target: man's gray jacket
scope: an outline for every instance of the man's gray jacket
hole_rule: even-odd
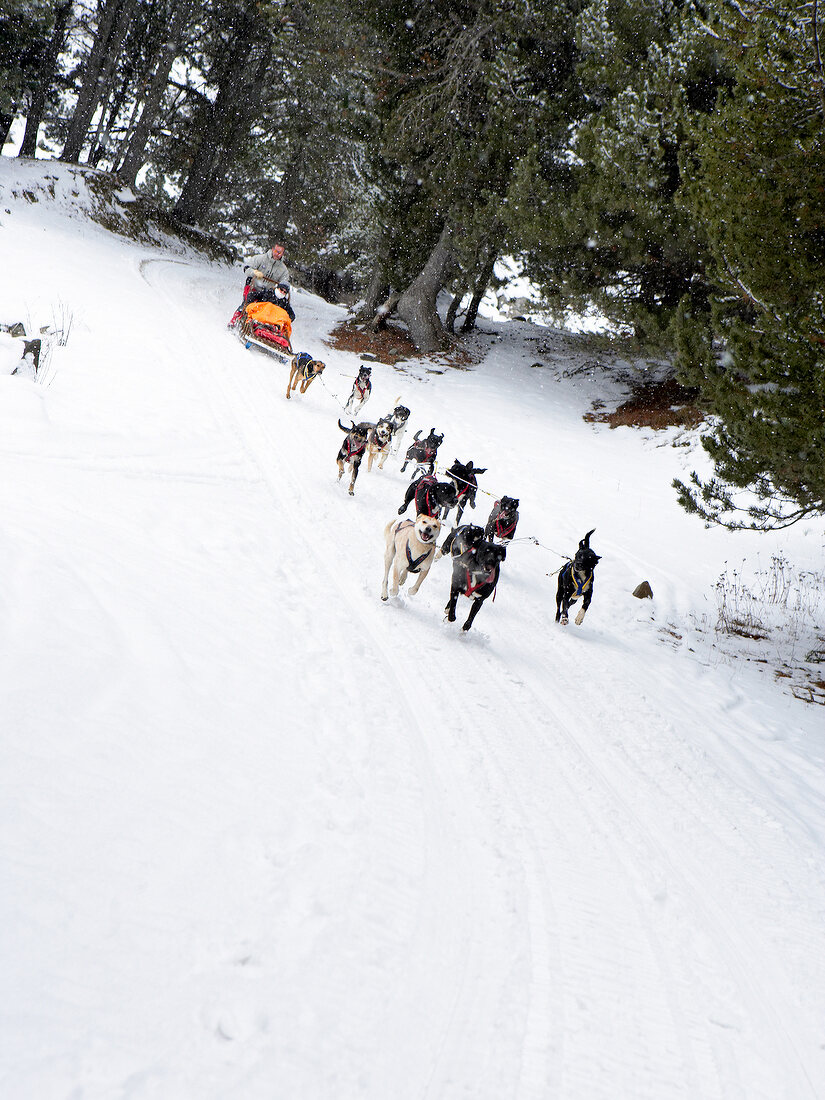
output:
[[[244,270],[248,272],[254,269],[260,270],[269,282],[254,276],[253,283],[255,289],[271,289],[273,283],[277,284],[282,283],[289,285],[290,281],[289,271],[282,260],[276,260],[272,257],[271,252],[269,251],[253,257],[245,263]]]

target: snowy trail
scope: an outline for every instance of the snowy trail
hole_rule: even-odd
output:
[[[429,698],[440,717],[438,741],[421,746],[430,761],[448,751],[465,758],[473,733],[485,736],[486,764],[474,766],[475,782],[462,784],[454,767],[448,784],[432,780],[422,788],[461,807],[461,817],[474,823],[470,832],[452,843],[451,877],[457,873],[463,843],[477,848],[485,817],[493,852],[521,837],[519,922],[515,928],[497,928],[489,944],[473,944],[474,917],[456,908],[450,923],[458,924],[457,940],[471,945],[453,964],[458,991],[447,1024],[438,1026],[441,1053],[427,1085],[435,1096],[448,1094],[451,1080],[465,1079],[473,1050],[494,1043],[503,1025],[492,1003],[486,1019],[479,1009],[479,988],[467,988],[466,971],[490,974],[497,943],[509,942],[515,958],[550,952],[574,973],[575,1000],[580,1003],[583,975],[600,988],[599,1011],[588,1005],[586,1028],[571,1023],[583,1011],[547,999],[528,1011],[514,1040],[517,1049],[559,1011],[566,1022],[567,1047],[578,1030],[590,1044],[594,1028],[608,1037],[623,1016],[627,1032],[618,1047],[641,1054],[644,1066],[655,1062],[653,1097],[669,1077],[677,1095],[782,1095],[817,1095],[783,1020],[792,1003],[776,974],[749,976],[751,955],[763,955],[768,945],[752,940],[740,948],[726,930],[731,915],[704,900],[722,873],[733,875],[739,857],[725,852],[710,881],[686,874],[690,848],[671,856],[606,777],[603,734],[606,715],[597,713],[588,743],[598,744],[599,766],[582,746],[582,722],[574,737],[558,715],[581,705],[576,686],[575,661],[561,660],[552,696],[529,694],[530,706],[525,707],[526,684],[501,690],[503,667],[492,657],[479,658],[473,639],[454,640],[416,665],[398,637],[363,608],[363,587],[356,570],[349,586],[349,615],[363,621],[368,643],[363,657],[372,665],[383,664],[393,685],[426,682]],[[276,387],[282,373],[266,361],[253,364],[249,384],[237,390],[233,378],[224,399],[243,398],[236,422],[255,429],[255,450],[263,466],[275,454],[300,455],[306,430],[292,409],[288,432]],[[541,746],[506,784],[501,769],[514,770],[506,755],[493,782],[489,763],[502,753],[501,740],[486,716],[507,713],[510,727]],[[529,795],[549,741],[558,767],[564,747],[565,770],[553,776],[556,794],[561,778],[572,800],[555,820]],[[546,1036],[516,1095],[540,1095],[568,1078],[563,1069],[553,1082],[552,1061],[559,1061],[560,1050]],[[541,871],[550,859],[546,837],[554,837],[553,848],[563,850],[568,833],[591,835],[599,857],[582,868],[581,852],[558,865],[552,878]],[[611,1065],[608,1094],[619,1085],[619,1094],[647,1095],[639,1086],[639,1065]],[[558,923],[560,887],[568,896],[568,925],[549,946],[531,937],[531,918],[541,941],[546,935],[546,912]],[[714,1032],[728,1027],[742,1032],[747,1061],[725,1056]],[[700,844],[702,851],[728,816],[723,806],[700,807],[708,823]],[[622,774],[631,791],[643,789],[644,777],[611,754],[610,775]],[[622,959],[590,957],[592,946],[612,936],[622,944]],[[472,687],[473,717],[452,702],[454,678]],[[628,1010],[627,983],[647,985],[640,1017]],[[293,470],[290,499],[279,502],[289,514],[297,514],[302,504],[301,485]],[[502,875],[489,858],[475,865],[473,879],[478,884]],[[512,1065],[505,1061],[495,1096],[513,1079]],[[549,988],[553,975],[535,970],[527,981]],[[781,1076],[767,1085],[764,1066],[782,1065]],[[421,897],[443,897],[433,882],[426,883]],[[489,1065],[473,1088],[490,1087]],[[462,894],[475,896],[464,866]],[[613,973],[613,995],[605,996],[606,971]],[[569,1055],[571,1080],[583,1055]],[[682,813],[696,818],[699,809],[682,801]],[[433,667],[441,661],[453,668],[450,678]],[[578,881],[580,892],[570,904],[570,883]],[[507,1005],[506,1018],[519,1017],[518,1005]],[[480,789],[491,801],[478,805]],[[659,716],[651,715],[653,728],[661,728]],[[708,1001],[716,996],[716,1008],[709,1014]],[[276,481],[283,492],[283,466]],[[408,714],[415,707],[406,690]],[[328,518],[321,508],[316,525]],[[669,787],[659,800],[674,796]],[[409,1095],[426,1095],[416,1086]]]
[[[21,413],[0,446],[4,749],[9,766],[0,782],[7,938],[0,960],[16,997],[1,1040],[0,1091],[12,1100],[320,1097],[408,1100],[791,1099],[825,1097],[823,793],[815,714],[760,685],[752,669],[733,675],[659,642],[647,610],[622,596],[646,573],[674,621],[711,574],[700,529],[666,515],[667,455],[582,424],[588,381],[552,387],[521,350],[494,344],[484,365],[438,375],[374,367],[375,394],[361,417],[376,420],[398,395],[414,410],[410,430],[435,425],[449,434],[443,456],[491,464],[482,486],[522,497],[522,530],[564,553],[595,523],[600,585],[582,629],[553,626],[554,557],[528,543],[510,548],[496,602],[485,606],[468,636],[443,621],[450,563],[437,562],[418,595],[381,604],[382,532],[409,484],[396,462],[359,478],[354,499],[336,482],[337,420],[357,359],[320,343],[342,311],[297,291],[295,342],[328,362],[324,383],[287,403],[285,369],[222,329],[239,295],[237,272],[139,249],[92,229],[77,245],[95,274],[79,282],[77,347],[47,393],[15,389]],[[483,494],[469,519],[484,522],[491,499]],[[113,317],[114,303],[130,300],[132,317]]]

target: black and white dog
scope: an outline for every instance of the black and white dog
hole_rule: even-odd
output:
[[[387,418],[382,418],[375,424],[370,424],[367,445],[367,472],[371,471],[374,462],[378,457],[378,469],[382,468],[389,452],[391,440],[391,427]]]
[[[362,365],[355,380],[351,394],[344,408],[346,412],[353,416],[357,414],[369,398],[371,394],[371,368],[366,366]]]
[[[556,601],[556,622],[567,626],[570,605],[581,598],[583,603],[575,619],[576,625],[581,625],[592,599],[594,583],[594,570],[600,558],[589,546],[589,539],[595,529],[591,529],[580,542],[574,558],[559,571]]]
[[[506,546],[514,538],[519,519],[519,499],[506,496],[502,496],[501,500],[495,502],[485,527],[485,537]]]
[[[436,433],[435,429],[431,428],[429,433],[424,439],[420,439],[421,430],[417,431],[414,436],[415,441],[407,450],[404,462],[400,468],[403,473],[410,462],[415,462],[415,468],[412,476],[415,477],[416,474],[433,473],[438,449],[444,438],[443,434]]]
[[[410,415],[410,410],[406,407],[397,402],[395,407],[391,413],[381,419],[391,424],[391,454],[398,454]]]
[[[442,509],[445,513],[456,504],[456,490],[453,482],[439,482],[433,474],[427,474],[415,481],[410,483],[406,491],[404,502],[398,509],[398,514],[402,515],[408,508],[410,503],[414,500],[416,515],[424,515],[441,518]]]
[[[442,553],[450,552],[452,556],[452,572],[450,596],[445,609],[447,621],[452,622],[456,620],[456,606],[459,595],[466,595],[471,601],[470,611],[462,629],[468,632],[485,599],[494,594],[500,573],[500,563],[506,558],[506,548],[483,539],[483,529],[475,525],[466,525],[453,530],[443,542]]]
[[[463,464],[456,459],[453,464],[444,474],[455,483],[457,497],[455,523],[460,525],[465,507],[469,505],[473,510],[476,506],[476,495],[478,488],[476,475],[486,472],[487,468],[479,468],[475,467],[472,460]]]
[[[337,455],[338,473],[339,482],[344,474],[345,465],[349,465],[351,469],[351,478],[349,488],[349,495],[354,495],[354,485],[357,478],[361,462],[366,450],[368,435],[372,425],[368,423],[357,424],[353,422],[350,428],[343,425],[339,418],[338,425],[343,432],[347,433]]]

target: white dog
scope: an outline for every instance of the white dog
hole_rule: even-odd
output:
[[[409,590],[410,595],[417,593],[435,558],[436,542],[441,529],[441,522],[436,518],[421,514],[414,520],[394,520],[385,527],[385,569],[381,597],[384,602],[388,599],[388,581],[391,567],[393,571],[391,596],[398,597],[400,586],[405,583],[410,573],[418,574],[416,582]]]

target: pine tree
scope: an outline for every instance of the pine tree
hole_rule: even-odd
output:
[[[685,183],[680,197],[684,207],[703,227],[711,257],[711,318],[684,309],[679,319],[679,359],[683,380],[698,386],[720,423],[703,442],[715,463],[716,476],[705,483],[694,473],[690,486],[677,483],[683,505],[708,520],[732,526],[775,527],[825,511],[825,140],[825,105],[814,10],[793,4],[719,0],[708,15],[707,31],[727,57],[737,80],[714,111],[696,129],[694,146],[685,160]]]

